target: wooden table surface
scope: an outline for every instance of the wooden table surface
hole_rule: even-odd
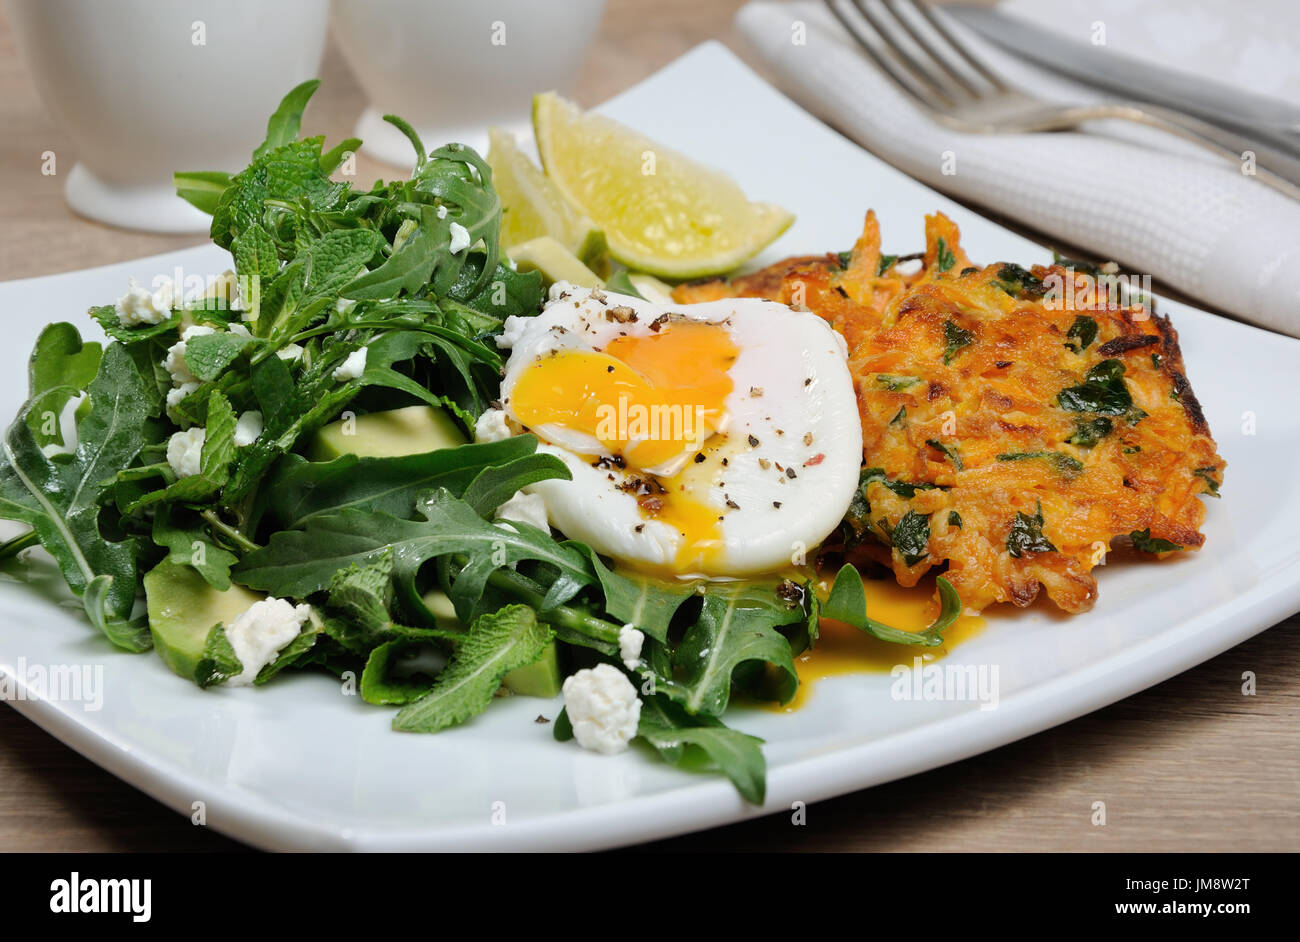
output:
[[[1109,850],[1247,851],[1300,849],[1300,622],[1298,616],[1182,675],[1089,716],[961,763],[815,805],[800,827],[786,813],[646,846],[651,851],[894,850]],[[241,846],[156,803],[67,748],[10,709],[0,709],[0,851],[230,851]],[[62,201],[62,177],[39,174],[42,151],[55,150],[61,167],[71,167],[73,147],[42,108],[18,58],[11,30],[0,12],[0,258],[0,280],[90,267],[197,244],[205,238],[126,233],[73,216]],[[745,57],[749,53],[729,25],[742,0],[612,0],[573,97],[592,105],[645,77],[705,38],[721,39]],[[347,135],[364,102],[361,92],[332,46],[323,65],[324,84],[308,115],[307,130],[338,140]],[[393,171],[360,157],[357,176],[364,181]],[[1242,695],[1242,674],[1249,670],[1257,676],[1257,695]],[[1093,826],[1092,807],[1097,800],[1106,804],[1106,826]]]

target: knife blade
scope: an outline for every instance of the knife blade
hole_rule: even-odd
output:
[[[1300,108],[1231,86],[1149,64],[1140,59],[1108,48],[1075,41],[994,8],[946,4],[942,10],[990,41],[1018,57],[1125,100],[1143,101],[1171,108],[1300,155]]]

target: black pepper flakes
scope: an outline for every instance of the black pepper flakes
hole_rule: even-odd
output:
[[[748,442],[751,447],[758,447],[760,443],[758,438],[751,433],[748,437]]]

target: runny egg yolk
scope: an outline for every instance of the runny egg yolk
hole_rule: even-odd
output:
[[[680,570],[705,565],[711,549],[720,544],[720,514],[694,496],[710,483],[690,471],[690,459],[710,437],[724,428],[727,417],[725,403],[734,386],[729,371],[739,352],[727,331],[714,323],[675,322],[650,335],[617,337],[601,351],[562,349],[537,359],[518,377],[511,394],[511,408],[520,422],[529,427],[557,426],[595,438],[604,453],[623,458],[629,473],[667,474],[662,481],[650,477],[650,486],[638,489],[643,514],[673,527],[685,538],[674,567]]]

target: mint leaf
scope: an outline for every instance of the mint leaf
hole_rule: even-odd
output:
[[[211,628],[207,634],[203,652],[195,668],[194,682],[201,688],[212,686],[239,675],[244,669],[235,652],[225,632],[225,626],[219,622]]]
[[[538,622],[534,610],[524,605],[511,605],[476,620],[445,670],[439,676],[433,688],[425,697],[403,708],[392,721],[394,730],[414,732],[434,732],[466,721],[487,708],[506,673],[537,662],[554,633]]]
[[[342,286],[352,281],[385,244],[383,236],[372,229],[342,229],[329,232],[313,243],[307,253],[306,286],[308,293],[315,295],[336,295]]]
[[[400,705],[415,702],[430,693],[438,671],[432,669],[435,651],[425,642],[397,639],[377,645],[369,653],[361,677],[359,688],[362,699],[368,703],[380,705]]]

